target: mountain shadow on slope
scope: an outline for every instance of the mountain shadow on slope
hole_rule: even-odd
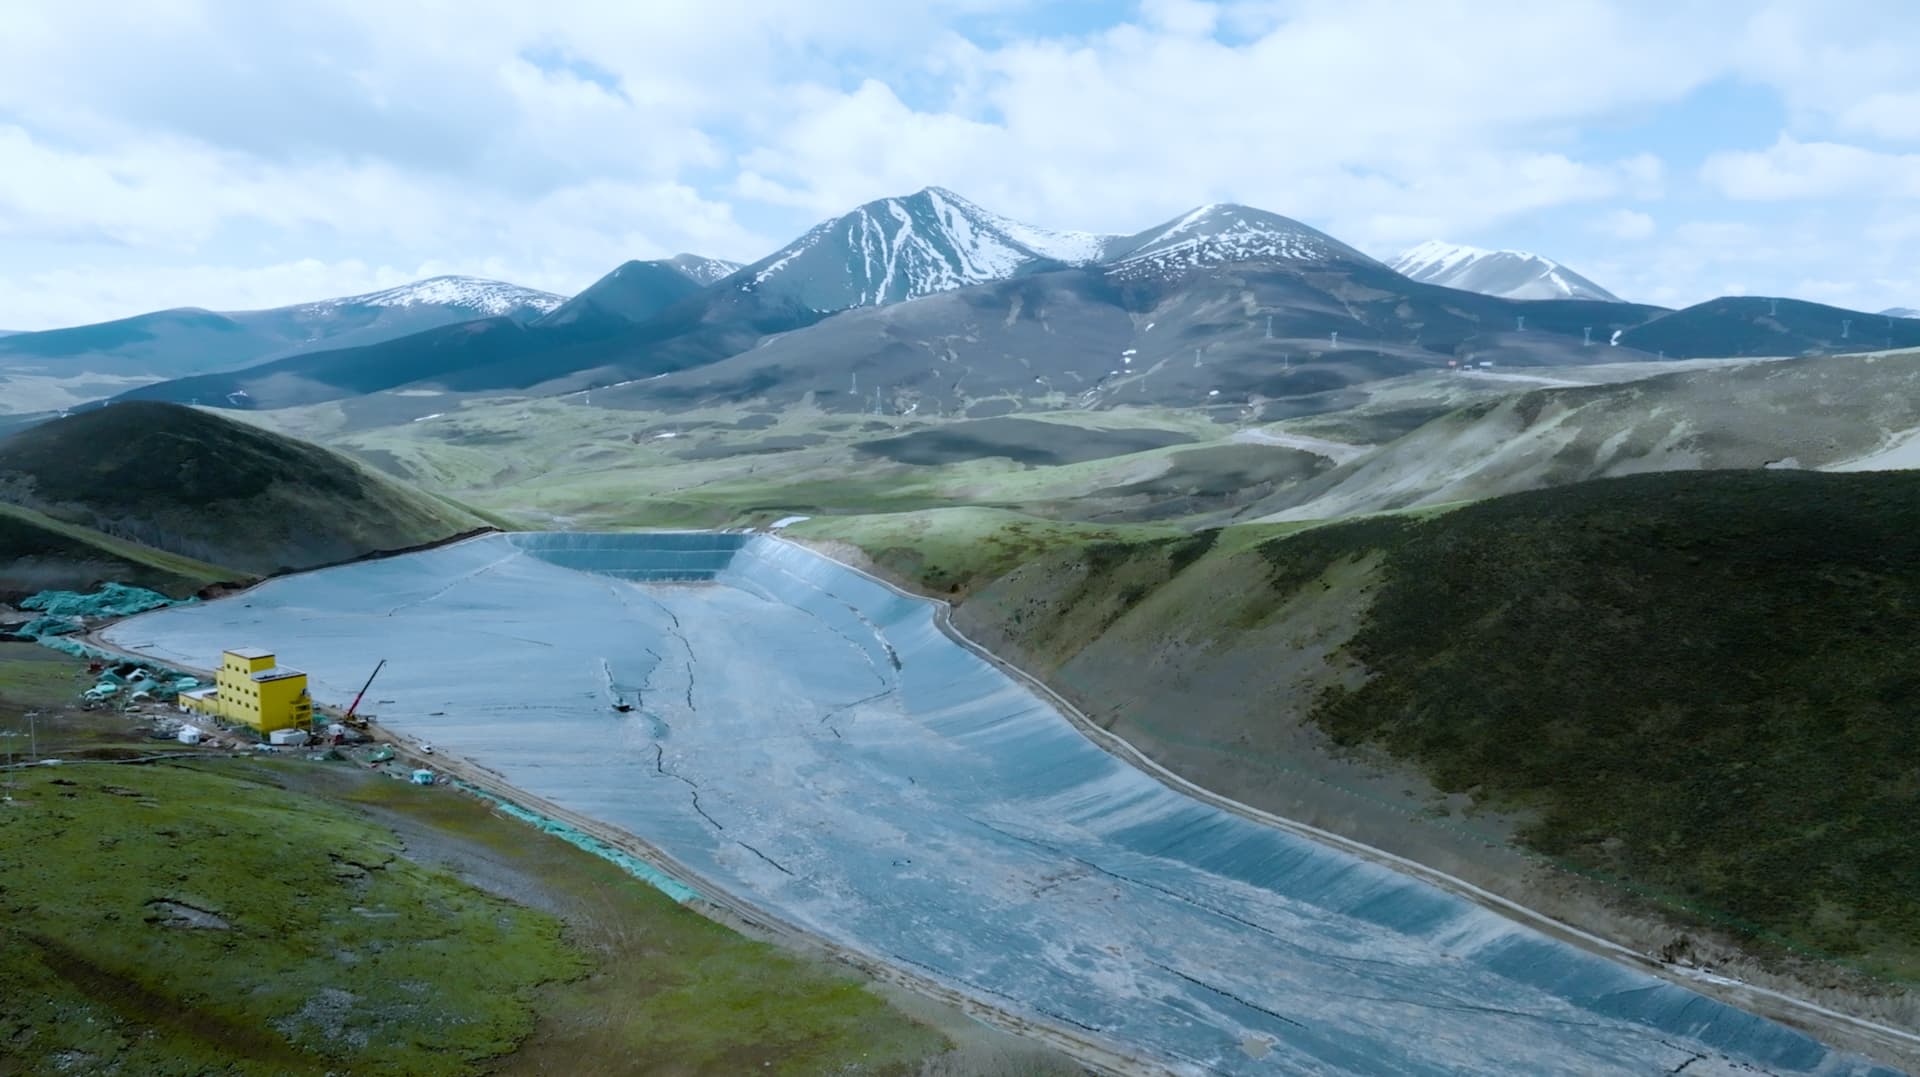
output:
[[[45,590],[95,591],[103,583],[114,582],[155,590],[176,598],[187,597],[214,583],[239,582],[246,574],[111,537],[10,504],[0,503],[0,603],[11,604]]]
[[[706,286],[666,261],[636,261],[624,263],[555,310],[537,321],[543,328],[583,324],[604,326],[616,329],[646,321],[702,290]]]
[[[1920,472],[1840,474],[1759,470],[1650,474],[1501,497],[1425,519],[1379,516],[1252,543],[1222,539],[1201,559],[1177,556],[1187,539],[1060,550],[1005,576],[962,605],[956,620],[986,646],[1005,649],[1093,714],[1193,780],[1254,804],[1283,804],[1307,763],[1298,729],[1317,727],[1342,746],[1382,750],[1416,767],[1441,788],[1524,819],[1519,841],[1577,871],[1620,882],[1679,917],[1760,944],[1840,958],[1880,977],[1920,979],[1920,848],[1906,832],[1920,805],[1920,740],[1910,734],[1920,685]]]
[[[856,444],[858,451],[907,464],[935,466],[997,456],[1032,466],[1058,466],[1193,442],[1192,436],[1172,431],[1147,428],[1098,429],[1016,418],[993,418],[959,423]]]
[[[443,539],[483,525],[464,510],[374,474],[330,450],[171,403],[114,404],[47,423],[0,440],[0,499],[72,524],[164,551],[257,573],[310,566]]]

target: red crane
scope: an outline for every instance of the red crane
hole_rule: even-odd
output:
[[[354,721],[356,712],[366,692],[387,661],[383,658],[377,665],[355,698],[345,714],[343,721],[349,723]]]

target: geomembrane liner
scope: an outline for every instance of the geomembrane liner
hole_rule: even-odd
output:
[[[496,771],[516,787],[644,838],[719,887],[813,932],[1019,1011],[1160,1057],[1181,1070],[1243,1074],[1654,1074],[1895,1074],[1782,1026],[1551,938],[1422,881],[1185,797],[1092,744],[1040,697],[940,631],[932,602],[905,596],[840,564],[772,536],[706,533],[489,535],[438,549],[276,579],[235,597],[138,615],[105,633],[117,646],[204,669],[227,647],[260,645],[308,672],[315,699],[344,705],[381,658],[388,663],[364,705],[383,724]]]

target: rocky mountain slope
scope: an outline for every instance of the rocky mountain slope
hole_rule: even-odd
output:
[[[703,287],[671,263],[628,263],[549,316],[526,326],[507,318],[136,390],[126,396],[270,409],[404,389],[455,392],[610,390],[596,399],[629,407],[670,409],[762,399],[779,406],[806,399],[831,410],[913,415],[984,414],[980,409],[1147,404],[1241,409],[1240,417],[1275,419],[1333,407],[1351,386],[1419,370],[1576,364],[1699,356],[1833,352],[1920,342],[1920,324],[1784,301],[1723,300],[1678,312],[1602,299],[1515,300],[1416,281],[1299,222],[1245,206],[1211,204],[1129,237],[1047,232],[996,215],[937,187],[878,201],[816,227],[781,251]]]
[[[1439,416],[1374,451],[1246,510],[1242,519],[1306,520],[1445,504],[1610,476],[1699,469],[1840,468],[1902,446],[1920,432],[1920,351],[1891,354],[1832,356],[1744,364],[1667,374],[1618,384],[1543,388],[1470,405]]]
[[[1410,249],[1389,263],[1393,269],[1417,281],[1515,299],[1582,299],[1618,301],[1616,296],[1585,277],[1552,260],[1529,252],[1506,250],[1497,251],[1433,240]]]
[[[1000,217],[943,188],[930,187],[907,196],[876,200],[816,226],[798,239],[741,271],[738,287],[823,312],[890,304],[977,284],[1003,280],[1039,269],[1099,261],[1117,237],[1048,231]]]
[[[130,397],[228,402],[233,406],[280,407],[406,387],[473,392],[618,387],[601,400],[668,408],[765,396],[779,403],[808,397],[829,409],[921,414],[986,407],[1134,402],[1264,408],[1267,401],[1453,362],[1580,362],[1593,329],[1602,341],[1661,312],[1654,308],[1595,303],[1527,304],[1411,282],[1351,247],[1291,219],[1242,206],[1209,205],[1128,238],[1049,233],[1000,218],[937,188],[882,201],[818,227],[780,252],[693,294],[663,265],[630,264],[523,332],[506,325],[437,334],[137,390]]]

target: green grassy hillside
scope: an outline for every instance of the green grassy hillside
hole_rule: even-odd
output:
[[[485,524],[456,506],[372,473],[334,452],[189,408],[159,403],[122,403],[34,427],[0,441],[0,499],[58,519],[163,551],[259,573],[309,566],[441,539]]]
[[[1831,474],[1748,471],[1659,474],[1587,483],[1492,500],[1427,518],[1377,517],[1275,537],[1219,535],[1061,548],[1001,578],[960,609],[961,625],[1020,658],[1086,708],[1197,780],[1246,799],[1312,774],[1313,738],[1415,764],[1437,787],[1518,819],[1517,840],[1566,864],[1629,884],[1752,938],[1767,937],[1905,979],[1920,978],[1920,847],[1909,834],[1920,807],[1920,740],[1913,736],[1920,671],[1920,473]]]
[[[48,589],[92,591],[103,582],[115,581],[142,587],[182,598],[214,582],[245,580],[246,574],[111,537],[13,505],[0,503],[0,601],[9,601]]]
[[[84,663],[33,645],[0,643],[0,734],[24,732],[23,714],[36,711],[35,738],[7,736],[12,751],[65,759],[59,768],[24,768],[0,777],[0,894],[9,898],[0,927],[0,1074],[634,1074],[733,1077],[738,1074],[1067,1074],[1071,1067],[1008,1038],[972,1033],[963,1014],[927,1004],[909,1016],[840,965],[745,938],[669,898],[609,861],[532,827],[478,797],[403,783],[351,763],[285,758],[187,759],[138,766],[102,763],[186,748],[153,741],[131,715],[74,708],[77,690],[92,683]]]

